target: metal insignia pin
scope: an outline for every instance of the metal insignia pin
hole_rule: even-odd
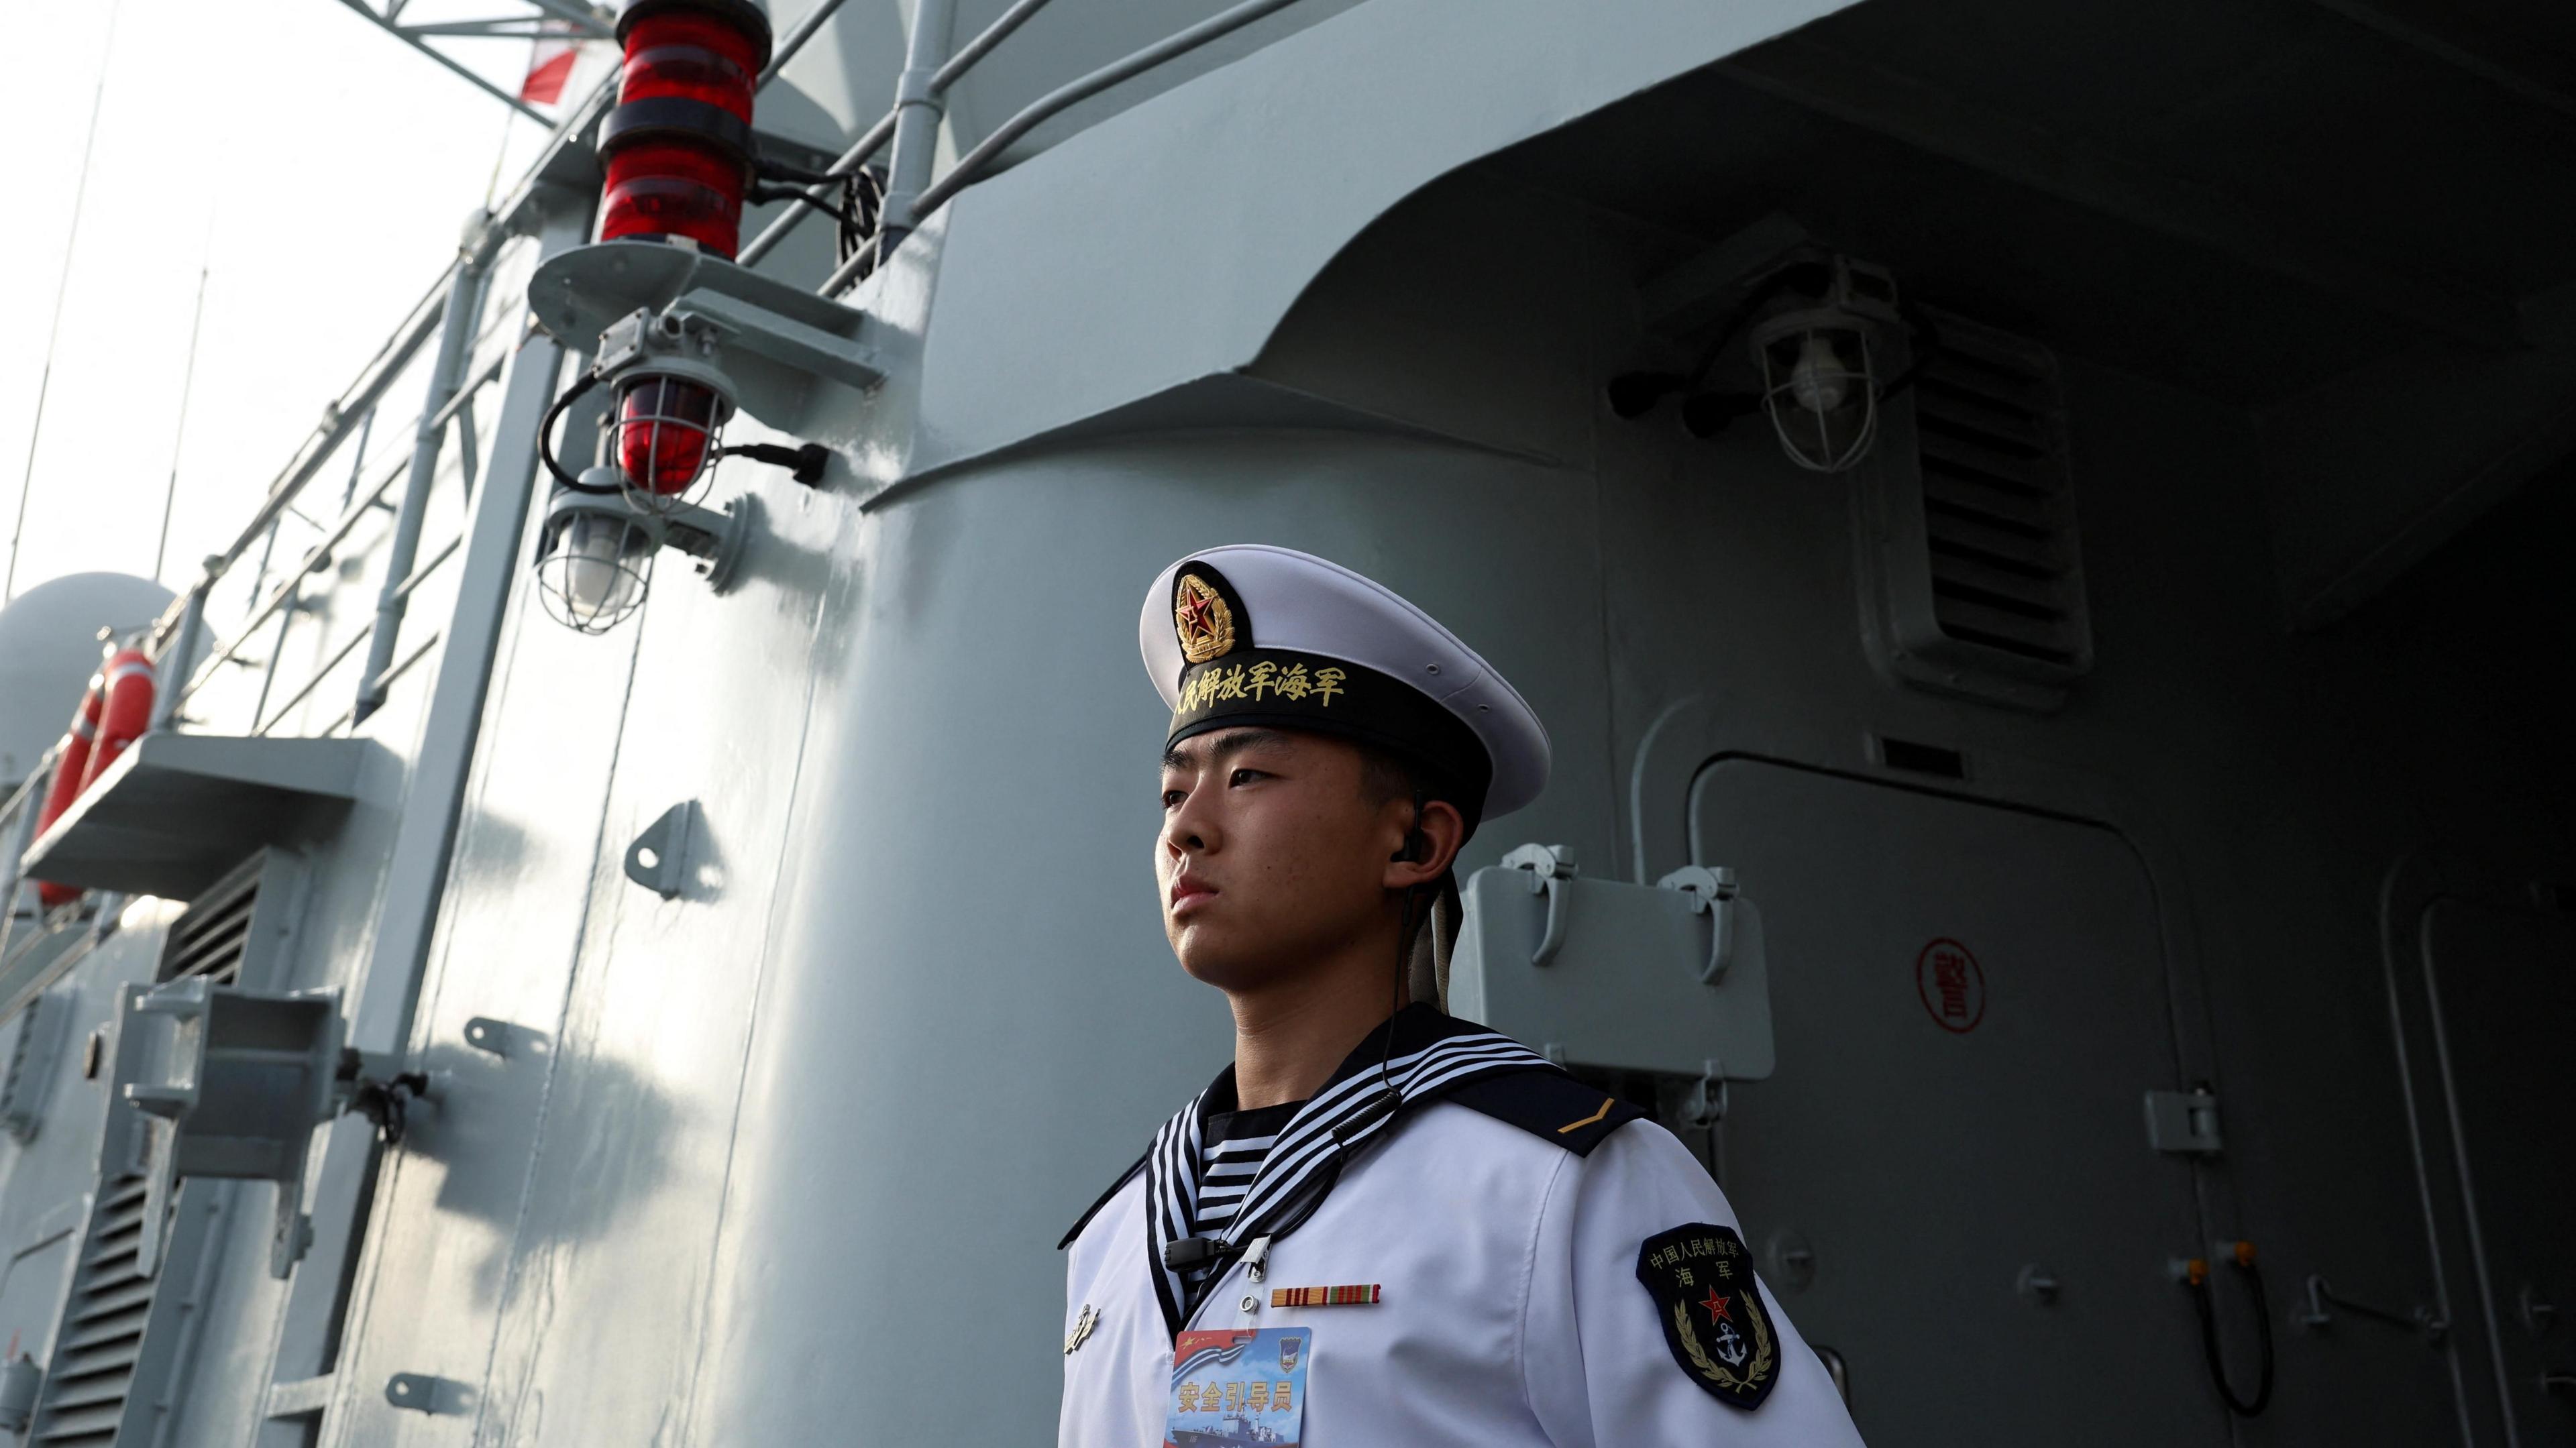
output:
[[[1068,1357],[1081,1347],[1096,1327],[1098,1320],[1097,1310],[1090,1304],[1086,1303],[1081,1308],[1071,1331],[1066,1339],[1063,1351]]]

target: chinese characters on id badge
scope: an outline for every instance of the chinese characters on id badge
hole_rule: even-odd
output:
[[[1186,1331],[1175,1340],[1173,1384],[1163,1439],[1166,1448],[1292,1448],[1300,1443],[1312,1328]]]

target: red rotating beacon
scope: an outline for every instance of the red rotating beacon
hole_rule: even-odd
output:
[[[617,32],[624,54],[617,105],[602,122],[599,146],[607,167],[601,239],[655,241],[695,248],[730,260],[738,252],[740,220],[756,157],[752,129],[754,92],[773,45],[766,16],[746,0],[631,0],[619,13]],[[629,487],[643,494],[678,496],[702,475],[732,405],[703,384],[647,372],[620,382],[617,399],[618,461]]]

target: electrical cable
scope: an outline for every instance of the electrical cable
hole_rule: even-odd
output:
[[[2201,1328],[2205,1359],[2213,1385],[2230,1413],[2247,1418],[2258,1416],[2266,1409],[2274,1387],[2276,1362],[2267,1297],[2250,1242],[2238,1242],[2233,1259],[2237,1268],[2247,1279],[2255,1301],[2260,1363],[2257,1386],[2250,1400],[2239,1398],[2229,1383],[2220,1350],[2215,1317],[2214,1296],[2206,1262],[2193,1261],[2184,1282],[2193,1297]]]
[[[538,440],[538,449],[541,462],[560,486],[573,491],[594,495],[619,493],[619,487],[586,484],[567,472],[555,457],[551,440],[557,423],[570,406],[597,385],[597,374],[585,371],[581,378],[551,405],[541,422]]]
[[[1407,887],[1401,910],[1395,972],[1392,983],[1390,1012],[1381,1043],[1381,1101],[1389,1103],[1385,1109],[1390,1112],[1402,1103],[1400,1093],[1392,1086],[1390,1066],[1395,1021],[1404,1004],[1404,987],[1409,974],[1416,908],[1424,898],[1423,885]],[[1393,859],[1406,862],[1415,862],[1424,844],[1420,830],[1423,810],[1428,801],[1427,792],[1418,785],[1412,790],[1412,819],[1400,850]]]

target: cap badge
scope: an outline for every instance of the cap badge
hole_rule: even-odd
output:
[[[1174,617],[1177,637],[1185,660],[1193,665],[1226,655],[1236,644],[1236,623],[1232,607],[1214,585],[1194,572],[1180,575],[1174,594]]]

